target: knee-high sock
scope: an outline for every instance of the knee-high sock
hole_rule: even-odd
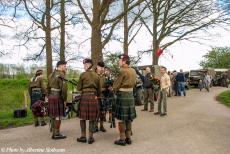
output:
[[[95,130],[95,121],[89,121],[89,137],[93,137],[93,133]]]
[[[120,134],[120,139],[123,140],[125,139],[125,123],[123,122],[118,122],[118,126]]]
[[[132,129],[132,125],[131,121],[126,121],[125,125],[126,123],[126,127],[125,134],[126,138],[131,138]]]
[[[60,132],[60,130],[61,120],[55,120],[55,122],[54,135],[61,133]]]
[[[81,133],[81,137],[86,137],[86,120],[80,120]]]

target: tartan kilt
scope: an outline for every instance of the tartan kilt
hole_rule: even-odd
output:
[[[54,118],[59,117],[63,117],[64,115],[64,101],[60,98],[56,96],[52,96],[52,95],[48,97],[48,113],[49,117]]]
[[[115,117],[119,120],[126,121],[131,121],[136,118],[136,114],[135,105],[134,99],[133,92],[119,92],[118,91],[115,105],[115,109],[114,113]]]
[[[81,97],[79,111],[79,118],[83,120],[87,120],[96,121],[98,118],[100,113],[99,112],[99,106],[98,101],[96,98],[95,100],[96,94],[91,92],[92,93],[83,93]]]

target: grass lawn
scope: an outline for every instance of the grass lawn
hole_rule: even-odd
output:
[[[4,79],[0,80],[0,129],[4,128],[15,127],[31,124],[33,123],[33,118],[30,109],[27,110],[27,117],[23,118],[15,118],[13,117],[13,113],[15,109],[19,109],[24,108],[24,91],[28,92],[27,91],[28,80],[24,79],[17,79],[19,80],[13,79]],[[27,105],[29,106],[29,102],[26,103],[28,103]],[[27,100],[29,101],[28,97]]]
[[[225,105],[230,107],[230,90],[227,90],[219,94],[218,99],[221,103],[225,104]]]

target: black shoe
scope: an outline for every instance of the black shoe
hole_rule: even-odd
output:
[[[95,142],[94,138],[92,137],[91,136],[88,140],[88,144],[93,144],[91,143]]]
[[[150,109],[149,112],[154,112],[154,109]]]
[[[67,138],[66,137],[66,136],[59,133],[59,134],[54,135],[53,134],[52,139],[56,140],[63,139]]]
[[[81,138],[77,138],[77,142],[79,142],[86,143],[87,141],[86,137],[79,137]]]
[[[98,126],[95,126],[94,132],[92,133],[95,133],[99,131]]]
[[[159,115],[161,113],[159,112],[155,112],[154,115]]]
[[[166,116],[168,114],[166,113],[162,113],[164,114],[160,114],[160,116]]]
[[[120,140],[116,140],[114,143],[114,144],[124,146],[126,145],[126,141],[124,140],[118,139]]]
[[[39,126],[39,122],[37,120],[34,124],[35,127],[38,127]]]
[[[125,140],[126,144],[130,145],[131,143],[132,145],[132,142],[130,138],[126,138]]]
[[[100,130],[102,132],[106,132],[106,129],[103,127],[101,127]]]
[[[43,126],[47,125],[45,121],[42,121],[41,124],[41,126]]]

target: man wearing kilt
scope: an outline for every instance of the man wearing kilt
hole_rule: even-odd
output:
[[[103,125],[103,124],[106,120],[106,103],[105,105],[106,101],[106,78],[104,73],[104,69],[105,65],[104,62],[98,62],[96,69],[96,73],[98,74],[100,80],[101,88],[101,96],[99,100],[99,106],[100,112],[99,119],[100,125],[99,130],[103,132],[106,132],[106,130]],[[96,121],[96,131],[98,131],[98,125]]]
[[[40,100],[44,100],[45,98],[45,88],[43,80],[43,71],[41,70],[37,70],[34,77],[30,80],[29,87],[28,91],[29,91],[30,98],[31,102],[30,107],[32,111],[32,107],[36,102]],[[38,116],[33,111],[34,123],[35,127],[39,126],[39,124],[38,117],[40,117],[41,121],[41,126],[45,126],[46,125],[46,121],[45,123],[43,116]]]
[[[87,58],[83,60],[84,67],[85,71],[80,75],[79,82],[77,87],[78,91],[82,92],[81,100],[80,101],[79,113],[81,132],[81,137],[76,139],[79,142],[85,143],[87,142],[86,135],[86,120],[89,120],[89,134],[88,143],[91,144],[94,142],[93,133],[95,130],[95,123],[98,118],[99,114],[99,110],[98,97],[100,96],[101,92],[101,88],[99,76],[92,69],[93,64],[92,60]]]
[[[136,83],[136,73],[134,69],[129,67],[130,61],[129,55],[123,54],[119,56],[119,66],[121,67],[118,75],[114,82],[113,87],[113,89],[117,96],[116,101],[115,109],[114,113],[115,117],[119,120],[118,122],[118,126],[120,134],[120,139],[114,142],[115,144],[124,146],[127,144],[131,144],[132,121],[136,118],[136,113],[134,99],[133,93],[133,89]]]
[[[51,129],[53,134],[52,135],[52,139],[62,139],[66,138],[66,136],[60,133],[61,117],[63,117],[64,113],[64,109],[66,104],[67,98],[67,84],[63,79],[65,78],[66,68],[66,63],[68,62],[63,61],[59,61],[56,66],[56,68],[53,73],[49,76],[48,80],[48,84],[47,88],[48,92],[48,112],[49,116],[51,119]]]

